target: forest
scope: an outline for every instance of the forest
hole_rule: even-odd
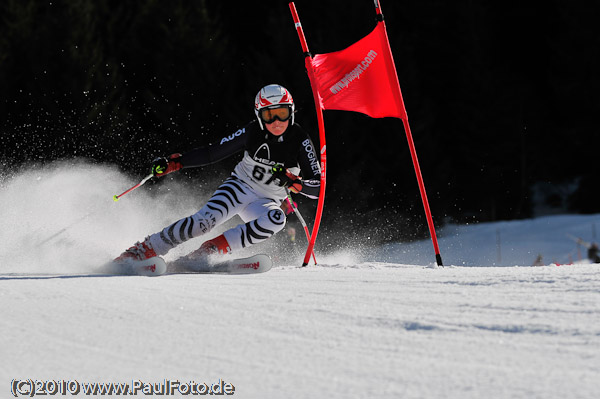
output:
[[[253,119],[254,95],[266,84],[279,83],[290,90],[296,102],[296,120],[318,141],[314,102],[299,42],[286,1],[249,1],[245,2],[162,0],[4,0],[0,6],[0,117],[2,179],[28,166],[81,158],[117,166],[135,182],[148,173],[152,159],[213,143]],[[549,207],[575,213],[599,213],[598,188],[600,32],[596,16],[598,5],[563,0],[511,2],[464,0],[383,0],[381,5],[425,184],[436,225],[452,222],[469,223],[534,217],[537,201]],[[325,236],[334,231],[378,241],[418,239],[428,232],[402,122],[393,118],[374,119],[354,112],[325,111],[328,162],[325,210],[322,225]],[[319,1],[297,0],[296,5],[312,54],[341,50],[368,34],[375,26],[375,10],[371,0]],[[214,191],[218,184],[205,184],[227,176],[239,159],[229,159],[217,164],[184,172],[175,177]],[[306,215],[314,214],[314,202],[298,200]],[[555,187],[539,195],[539,187]]]

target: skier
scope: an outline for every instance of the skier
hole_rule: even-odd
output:
[[[286,189],[314,199],[318,197],[320,182],[320,168],[312,141],[308,135],[294,120],[295,106],[292,96],[286,88],[273,83],[262,88],[255,97],[255,120],[232,134],[222,138],[218,144],[194,149],[184,154],[174,154],[166,158],[158,158],[153,161],[152,171],[155,176],[161,177],[184,168],[203,166],[214,163],[244,150],[243,158],[236,166],[230,177],[216,190],[208,202],[196,213],[180,220],[145,238],[122,253],[115,261],[142,260],[165,254],[176,246],[192,238],[208,234],[212,229],[238,214],[243,223],[204,243],[186,257],[190,259],[204,258],[213,254],[227,254],[267,240],[285,227],[286,216],[280,205],[287,195]]]
[[[588,260],[589,258],[592,263],[600,263],[599,247],[596,243],[592,243],[588,248]]]

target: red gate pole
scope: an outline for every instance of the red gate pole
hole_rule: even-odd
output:
[[[383,25],[383,30],[387,44],[387,48],[393,65],[394,74],[393,75],[397,88],[399,94],[404,116],[402,120],[408,143],[413,164],[427,220],[429,230],[435,253],[437,266],[443,266],[442,258],[440,252],[434,225],[421,172],[415,147],[411,132],[405,107],[401,92],[400,86],[390,47],[384,20],[379,0],[374,0],[376,10],[377,18]]]
[[[305,65],[311,85],[316,109],[319,132],[320,156],[321,166],[320,189],[316,214],[312,232],[306,254],[303,262],[303,266],[308,265],[316,240],[322,216],[324,204],[326,183],[326,166],[327,160],[324,122],[320,99],[316,83],[312,66],[312,58],[309,52],[304,33],[294,3],[290,1],[289,6],[295,25],[305,58]]]

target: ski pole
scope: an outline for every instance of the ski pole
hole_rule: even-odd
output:
[[[44,240],[38,243],[39,246],[43,245],[56,237],[57,237],[65,232],[77,224],[81,222],[93,214],[97,213],[99,211],[95,211],[93,212],[89,212],[83,216],[57,232],[52,235],[48,237]]]
[[[310,235],[307,224],[300,213],[298,209],[294,204],[293,200],[291,198],[289,190],[286,189],[287,193],[287,197],[286,200],[296,215],[304,229],[308,241],[310,242]],[[311,250],[314,263],[317,264],[316,258],[314,252],[314,250]]]
[[[570,234],[566,234],[567,236],[568,237],[574,241],[579,245],[581,245],[587,248],[588,249],[590,248],[592,244],[583,240],[582,238],[574,236]]]
[[[136,189],[141,186],[145,183],[151,178],[153,177],[153,174],[149,174],[149,175],[144,178],[144,179],[134,186],[130,188],[121,194],[119,195],[115,195],[114,194],[113,199],[116,203],[120,198],[121,197],[130,192]]]

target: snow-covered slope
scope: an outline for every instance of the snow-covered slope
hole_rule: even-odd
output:
[[[600,228],[600,215],[556,215],[527,220],[508,221],[470,225],[448,225],[438,231],[440,251],[445,264],[461,266],[531,266],[541,254],[543,264],[568,264],[586,262],[587,250],[585,246],[576,244],[579,237],[587,243],[600,241],[596,228]],[[434,261],[432,244],[430,240],[423,240],[415,243],[387,245],[376,255],[377,259],[393,262],[400,260],[405,263],[425,265]]]
[[[83,164],[59,165],[28,171],[2,181],[0,198],[6,206],[0,212],[3,227],[0,238],[0,386],[0,397],[9,397],[14,378],[65,381],[139,384],[187,382],[210,385],[222,380],[235,386],[234,398],[483,398],[593,398],[600,389],[600,265],[586,264],[530,267],[539,252],[549,262],[578,261],[577,246],[566,233],[591,241],[600,216],[561,216],[524,221],[449,227],[440,232],[440,249],[447,267],[435,268],[429,240],[408,245],[392,244],[374,253],[356,253],[345,247],[336,255],[318,256],[321,265],[298,269],[297,262],[280,261],[269,273],[248,276],[172,275],[157,277],[103,277],[89,273],[98,263],[174,219],[191,212],[205,199],[198,195],[182,196],[182,186],[154,193],[141,189],[114,204],[111,197],[136,183],[109,168]]]

